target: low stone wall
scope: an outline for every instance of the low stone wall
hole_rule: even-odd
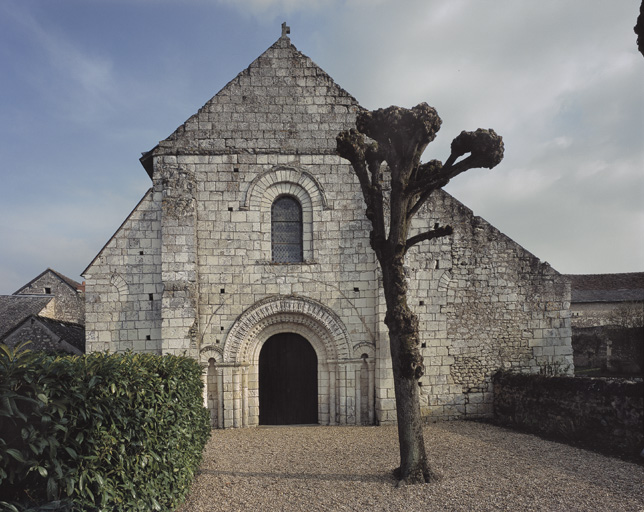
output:
[[[494,393],[494,418],[500,424],[529,431],[581,446],[631,458],[638,457],[644,447],[644,383],[641,379],[635,380],[580,377],[530,375],[499,372],[493,377]]]

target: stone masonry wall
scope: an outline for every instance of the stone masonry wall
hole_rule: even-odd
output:
[[[393,423],[396,419],[393,383],[378,266],[369,244],[369,229],[359,184],[350,166],[335,154],[335,137],[340,131],[354,127],[359,104],[283,36],[170,136],[144,157],[143,162],[155,185],[86,271],[88,351],[105,349],[184,353],[199,359],[204,369],[205,397],[214,427],[252,426],[258,424],[258,360],[262,344],[272,335],[288,332],[300,334],[314,347],[318,360],[318,420],[323,424]],[[501,366],[536,372],[540,365],[571,362],[568,308],[570,290],[558,274],[477,217],[450,196],[440,192],[416,222],[417,230],[437,222],[454,224],[455,235],[414,249],[409,256],[410,299],[420,318],[428,374],[423,379],[423,413],[432,419],[491,414],[491,374]],[[302,207],[304,262],[275,265],[271,257],[271,203],[283,194],[296,198]]]
[[[83,274],[86,280],[86,352],[109,350],[114,351],[161,352],[161,331],[160,318],[162,286],[161,281],[161,243],[159,203],[154,200],[153,191],[149,191]]]
[[[16,294],[24,294],[28,295],[35,294],[46,294],[46,290],[49,290],[49,294],[56,297],[52,304],[53,311],[48,312],[47,316],[64,321],[83,325],[85,320],[85,300],[83,294],[73,289],[52,272],[48,271],[26,286],[19,290]]]
[[[194,157],[178,157],[179,161],[193,171],[200,186],[197,194],[198,294],[197,346],[202,353],[211,355],[225,364],[233,363],[222,356],[229,333],[242,313],[252,305],[272,296],[303,297],[322,304],[340,318],[354,350],[343,363],[362,368],[365,353],[371,367],[375,365],[377,283],[374,257],[368,246],[368,222],[354,205],[362,204],[352,170],[336,156],[294,155],[227,155],[207,157],[207,164]],[[302,204],[305,224],[305,262],[292,264],[275,264],[271,262],[270,221],[270,206],[274,198],[285,193],[296,195]],[[354,392],[345,391],[342,405],[323,404],[323,411],[337,410],[337,418],[330,422],[353,423],[359,420]],[[248,376],[250,388],[256,386],[256,368],[251,367]],[[232,378],[236,370],[221,365],[222,376]],[[345,384],[347,389],[356,389],[356,378],[352,375]],[[232,415],[225,420],[234,421]]]
[[[549,377],[537,375],[524,375],[501,372],[494,377],[494,408],[496,420],[502,424],[509,425],[577,444],[615,454],[638,458],[644,446],[644,382],[634,380],[579,377]]]
[[[473,216],[472,212],[444,191],[434,195],[422,212],[424,219],[417,219],[416,225],[450,224],[454,229],[453,235],[416,248],[409,256],[410,287],[424,337],[422,352],[425,356],[426,376],[421,379],[424,412],[432,419],[457,417],[465,414],[469,417],[491,416],[493,400],[491,377],[499,369],[510,369],[537,374],[545,367],[556,367],[565,373],[573,370],[569,312],[570,288],[566,279],[480,218]]]
[[[155,203],[161,203],[161,280],[163,284],[161,314],[161,346],[163,353],[186,354],[196,358],[198,353],[196,344],[197,320],[197,261],[196,202],[197,186],[194,165],[185,162],[177,163],[177,158],[170,156],[155,161],[154,188]]]

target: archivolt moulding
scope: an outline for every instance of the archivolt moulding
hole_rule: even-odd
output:
[[[275,185],[280,184],[293,184],[300,187],[306,191],[310,197],[314,208],[318,206],[325,210],[329,208],[324,188],[312,174],[294,167],[284,166],[277,166],[261,173],[253,179],[247,191],[241,210],[248,210],[253,209],[253,204],[256,210],[264,197],[266,190]]]
[[[214,359],[216,363],[222,362],[222,346],[207,345],[207,346],[202,347],[199,354],[199,358],[201,362],[205,362],[207,363],[210,359]]]
[[[228,333],[224,344],[223,361],[240,364],[249,362],[255,353],[256,344],[265,341],[269,333],[293,331],[303,334],[314,346],[323,351],[328,360],[348,359],[352,353],[346,328],[338,316],[325,306],[311,299],[297,296],[271,296],[260,301],[249,308],[238,317]]]
[[[113,272],[110,277],[110,283],[117,289],[119,296],[125,296],[128,292],[128,285],[126,281],[123,276],[116,272]]]

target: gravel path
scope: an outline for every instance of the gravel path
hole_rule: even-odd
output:
[[[215,511],[419,511],[644,511],[644,466],[484,424],[469,422],[445,422],[425,427],[425,440],[434,468],[443,475],[438,483],[397,488],[390,472],[399,462],[396,427],[264,427],[248,429],[214,430],[205,451],[203,464],[186,502],[178,512]]]

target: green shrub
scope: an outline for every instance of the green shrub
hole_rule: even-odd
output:
[[[0,494],[7,509],[40,506],[49,502],[48,510],[121,510],[125,511],[174,510],[188,492],[210,430],[207,410],[203,408],[201,370],[194,359],[167,355],[94,353],[86,356],[55,357],[23,350],[12,350],[0,344]]]

